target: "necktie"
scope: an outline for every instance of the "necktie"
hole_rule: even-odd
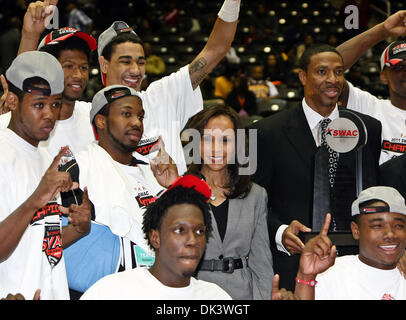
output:
[[[326,133],[328,124],[332,121],[328,118],[327,118],[320,121],[321,139],[321,147],[325,147],[327,150],[329,154],[328,165],[328,170],[330,187],[333,187],[334,183],[335,174],[337,169],[339,154],[328,146],[326,140]]]

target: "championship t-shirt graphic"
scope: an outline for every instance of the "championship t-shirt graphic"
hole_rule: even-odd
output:
[[[56,266],[62,258],[63,252],[61,233],[61,221],[60,223],[61,213],[57,202],[48,202],[45,206],[38,210],[36,212],[31,222],[31,226],[40,225],[44,225],[45,229],[44,233],[44,237],[42,246],[42,250],[46,256],[48,261],[52,268]]]

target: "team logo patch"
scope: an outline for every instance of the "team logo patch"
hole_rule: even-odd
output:
[[[31,221],[31,226],[40,225],[44,225],[45,229],[43,241],[42,246],[42,250],[46,256],[48,261],[52,268],[56,266],[62,258],[63,252],[61,233],[61,228],[60,221],[61,213],[57,202],[51,202],[36,211]]]
[[[61,234],[60,226],[58,222],[58,224],[54,224],[46,225],[44,237],[43,242],[42,250],[45,254],[52,268],[56,266],[62,258],[63,252]]]

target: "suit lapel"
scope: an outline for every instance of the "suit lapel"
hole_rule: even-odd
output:
[[[210,211],[212,222],[212,229],[213,227],[212,233],[211,240],[215,240],[214,241],[217,245],[222,253],[223,249],[223,243],[220,236],[218,229],[216,220],[213,213],[212,209],[210,207]],[[227,229],[226,231],[226,236],[227,234]]]
[[[314,155],[317,149],[313,136],[306,119],[305,115],[300,105],[291,109],[291,115],[283,129],[289,142],[297,152],[304,164],[308,167],[312,167],[313,163]]]
[[[236,230],[237,224],[240,218],[239,216],[243,211],[241,207],[244,204],[242,203],[236,199],[229,199],[229,203],[227,217],[227,225],[225,234],[223,242],[223,244],[228,248],[227,243],[232,240],[234,240],[230,238],[231,234],[235,234],[236,233],[232,230]]]

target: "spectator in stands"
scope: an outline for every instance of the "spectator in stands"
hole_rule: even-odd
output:
[[[274,83],[282,84],[286,84],[287,68],[285,62],[281,56],[280,54],[272,53],[270,53],[267,57],[264,66],[264,79],[265,79]]]
[[[179,18],[179,10],[175,1],[176,0],[170,0],[164,4],[165,10],[164,8],[164,12],[160,18],[161,22],[164,26],[170,27],[174,27],[178,24]]]
[[[314,177],[314,160],[321,144],[321,122],[326,118],[333,120],[340,116],[337,102],[344,83],[344,68],[341,56],[334,48],[327,45],[318,45],[307,49],[302,56],[299,77],[304,89],[304,98],[300,104],[268,117],[253,124],[252,128],[257,129],[257,170],[253,177],[254,181],[267,189],[270,210],[269,227],[271,246],[274,259],[274,271],[280,275],[281,286],[293,291],[294,279],[297,272],[299,257],[293,254],[301,252],[304,245],[298,236],[299,232],[309,232],[313,215]],[[355,172],[355,153],[339,155],[333,188],[328,185],[331,202],[330,207],[333,218],[332,228],[339,230],[348,230],[349,224],[347,214],[356,193]],[[368,141],[363,150],[363,187],[371,186],[377,183],[379,170],[378,166],[381,131],[380,122],[371,117],[358,113],[356,114],[363,119],[368,131]],[[294,194],[295,200],[291,201]]]
[[[17,55],[21,35],[20,31],[21,27],[21,19],[15,16],[10,18],[10,22],[9,29],[5,32],[1,34],[0,39],[0,74],[4,73],[6,69],[7,70],[11,63]]]
[[[344,87],[340,100],[342,106],[370,115],[381,121],[382,125],[382,143],[380,164],[406,152],[404,146],[406,142],[404,129],[406,118],[406,88],[404,80],[406,73],[406,40],[399,40],[391,43],[384,49],[381,55],[380,65],[381,69],[380,76],[381,82],[388,87],[390,96],[388,100],[379,99],[367,91],[363,91],[353,86],[350,82],[346,81]],[[345,68],[348,69],[368,50],[388,37],[406,36],[406,10],[402,10],[390,16],[383,22],[345,42],[336,48],[342,54]]]
[[[142,226],[145,238],[151,248],[155,253],[155,261],[151,268],[140,267],[104,277],[87,290],[81,298],[83,300],[170,300],[230,300],[230,296],[221,288],[214,283],[195,279],[193,275],[204,252],[209,235],[212,230],[212,223],[207,202],[210,196],[210,189],[206,182],[192,175],[186,175],[179,178],[153,203],[149,206],[144,215]]]
[[[265,189],[251,182],[250,176],[239,171],[245,167],[238,154],[247,150],[236,149],[243,146],[247,147],[245,139],[244,128],[239,117],[235,111],[227,106],[212,105],[197,114],[191,119],[190,128],[198,131],[200,135],[199,143],[193,151],[193,162],[188,169],[188,173],[204,176],[211,189],[210,205],[213,229],[208,241],[205,254],[198,270],[197,278],[216,283],[229,293],[233,299],[270,299],[273,275],[272,260],[266,223],[267,215],[267,201]],[[242,144],[237,139],[244,139]]]
[[[325,223],[319,235],[308,241],[303,250],[300,261],[300,267],[296,279],[296,288],[295,293],[302,299],[331,300],[406,300],[406,281],[397,267],[399,261],[405,251],[406,245],[406,209],[405,200],[396,189],[389,187],[377,186],[363,190],[352,204],[351,212],[352,216],[351,228],[354,239],[359,240],[359,254],[343,256],[336,258],[336,250],[328,236],[328,228],[331,217],[327,215]]]
[[[313,44],[315,43],[315,40],[313,35],[311,34],[304,34],[302,38],[303,38],[302,42],[297,45],[296,56],[297,54],[297,60],[299,61],[304,51],[308,48]]]
[[[233,85],[231,77],[235,74],[236,70],[239,70],[240,66],[239,64],[229,63],[227,59],[228,58],[224,58],[222,62],[225,68],[222,74],[216,77],[214,83],[214,93],[215,97],[220,98],[225,100],[233,88]]]
[[[90,33],[93,29],[93,20],[89,17],[86,15],[84,11],[78,8],[77,4],[77,0],[70,0],[66,2],[66,8],[68,12],[68,26],[76,29],[80,31]]]
[[[249,90],[248,84],[248,80],[246,76],[238,71],[232,76],[232,80],[233,88],[231,92],[230,92],[225,100],[225,104],[231,107],[242,117],[256,114],[257,110],[257,99],[254,93]]]
[[[258,103],[264,101],[268,101],[273,98],[277,98],[279,93],[275,85],[270,81],[265,79],[264,72],[264,66],[259,64],[255,65],[251,68],[250,76],[248,80],[248,89],[254,93],[256,97]]]

